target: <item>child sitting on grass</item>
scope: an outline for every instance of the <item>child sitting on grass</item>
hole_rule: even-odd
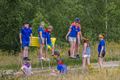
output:
[[[64,74],[68,73],[67,72],[67,66],[64,64],[63,59],[61,59],[59,51],[54,51],[54,55],[53,55],[57,62],[57,69],[56,73],[54,69],[51,75]]]
[[[23,64],[21,68],[21,71],[16,73],[15,74],[16,77],[27,76],[31,76],[33,74],[32,71],[30,60],[31,59],[25,58],[24,57],[24,61]]]

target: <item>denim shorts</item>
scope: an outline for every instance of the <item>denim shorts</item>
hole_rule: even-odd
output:
[[[69,42],[76,42],[76,37],[69,37]]]

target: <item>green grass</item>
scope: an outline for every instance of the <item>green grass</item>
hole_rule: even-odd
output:
[[[16,56],[12,55],[8,55],[8,53],[4,52],[0,52],[0,69],[11,69],[18,70],[20,67],[20,58],[17,54]],[[110,43],[108,44],[107,42],[107,52],[105,57],[105,61],[116,61],[120,60],[119,55],[120,57],[120,45],[116,43]],[[80,60],[77,60],[69,59],[67,55],[67,50],[69,49],[68,45],[66,48],[65,46],[59,47],[57,45],[57,49],[61,51],[60,52],[64,60],[65,64],[69,65],[70,66],[81,65],[82,61],[81,54],[82,56],[82,46],[80,46]],[[33,67],[36,68],[40,68],[40,67],[37,55],[37,49],[35,48],[31,50],[30,51],[30,56],[32,64]],[[97,50],[97,44],[91,47],[92,52],[91,55],[91,61],[92,63],[97,62],[97,53],[98,55]],[[56,61],[52,60],[51,62],[51,65],[54,66],[56,65]],[[44,63],[44,66],[46,67],[49,65],[46,63]],[[48,57],[50,57],[52,59],[52,56],[50,56],[50,52],[47,53],[49,54]]]
[[[83,73],[81,70],[76,70],[70,71],[65,75],[54,76],[50,76],[50,72],[40,73],[36,75],[31,76],[26,79],[27,78],[23,77],[16,78],[12,76],[5,76],[0,79],[3,80],[120,80],[120,73],[119,75],[120,71],[120,68],[111,68],[113,69],[107,68],[109,69],[100,69],[102,70],[96,69],[91,70],[93,71],[89,70],[89,71]]]

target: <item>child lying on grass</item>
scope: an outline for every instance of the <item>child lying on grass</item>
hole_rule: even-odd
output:
[[[57,71],[53,70],[51,74],[52,75],[67,74],[65,73],[67,73],[67,66],[63,63],[63,59],[61,59],[59,51],[54,51],[54,55],[53,55],[57,62]]]

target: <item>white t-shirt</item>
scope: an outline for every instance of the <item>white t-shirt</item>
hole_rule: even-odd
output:
[[[25,75],[30,76],[32,74],[32,70],[31,66],[27,67],[28,66],[24,65],[20,68],[25,72]]]

